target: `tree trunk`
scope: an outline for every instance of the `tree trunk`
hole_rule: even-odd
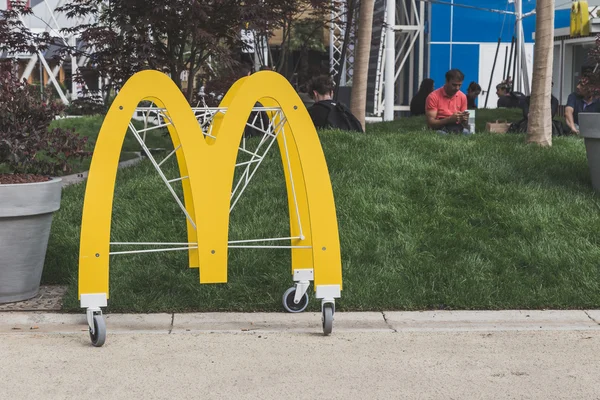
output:
[[[366,92],[367,92],[368,68],[372,33],[374,0],[360,0],[357,39],[355,54],[354,70],[352,82],[351,111],[360,122],[364,130],[365,126]]]
[[[527,141],[530,143],[536,143],[542,146],[552,146],[552,126],[551,103],[552,76],[553,60],[554,28],[554,0],[538,0],[536,6],[536,28],[531,98],[528,125],[528,137]]]

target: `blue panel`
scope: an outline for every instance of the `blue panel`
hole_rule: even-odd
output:
[[[453,42],[497,42],[498,38],[502,32],[502,40],[510,42],[513,36],[515,19],[514,15],[510,15],[459,7],[455,5],[453,19]],[[481,7],[484,3],[486,8],[506,10],[506,2],[495,4],[489,4],[485,2],[474,0],[460,0],[460,4]],[[509,5],[508,10],[513,11],[515,6]]]
[[[464,84],[461,90],[465,93],[470,81],[478,82],[479,78],[479,45],[472,45],[452,44],[452,68],[460,69],[465,75],[465,79]],[[443,44],[431,44],[431,52],[430,77],[434,80],[436,89],[444,85],[446,72],[450,69],[450,46]]]
[[[431,42],[446,42],[450,41],[450,7],[446,5],[436,4],[432,4],[431,21]]]
[[[461,70],[465,76],[464,84],[461,90],[466,93],[468,85],[473,81],[478,82],[479,78],[479,45],[466,45],[454,44],[452,47],[452,67]]]
[[[442,44],[431,44],[430,63],[430,78],[434,80],[436,89],[444,85],[445,79],[445,73],[449,70],[450,62],[450,46]]]
[[[454,0],[452,29],[449,27],[450,5],[432,4],[431,32],[431,42],[496,42],[501,33],[503,42],[510,42],[514,33],[515,19],[514,15],[504,15],[499,13],[460,7],[464,5],[489,9],[514,11],[514,4],[510,4],[505,0]],[[523,19],[524,38],[527,43],[533,43],[532,37],[535,30],[535,14]],[[555,11],[555,28],[568,27],[570,22],[570,9]],[[535,0],[523,0],[523,12],[527,13],[535,9]],[[453,33],[450,40],[450,29]]]
[[[555,29],[564,28],[570,28],[570,9],[565,9],[567,10],[557,10],[555,13]]]

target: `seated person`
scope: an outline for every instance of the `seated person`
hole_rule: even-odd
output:
[[[526,96],[526,97],[522,99],[521,106],[521,107],[523,111],[523,115],[524,119],[528,119],[529,117],[529,111],[531,99],[531,96]],[[551,94],[551,117],[553,118],[557,115],[559,107],[559,101],[555,96]],[[552,88],[554,84],[554,82],[553,81],[552,84]]]
[[[411,99],[410,106],[410,111],[412,116],[425,115],[426,100],[429,94],[434,91],[434,81],[428,78],[423,80],[416,95]]]
[[[479,84],[475,82],[471,82],[468,87],[467,92],[467,108],[470,109],[477,109],[477,106],[475,102],[477,98],[481,93],[482,90],[480,85]]]
[[[442,87],[434,91],[427,97],[426,106],[426,115],[429,128],[436,130],[440,133],[448,133],[453,132],[457,133],[470,134],[464,125],[468,122],[467,103],[466,95],[460,91],[464,79],[464,75],[460,70],[454,69],[446,72],[446,82]]]
[[[363,132],[362,125],[345,105],[333,101],[334,83],[330,76],[322,75],[311,80],[309,84],[309,93],[316,102],[308,110],[310,116],[316,128],[329,128],[353,131]]]
[[[573,133],[579,133],[579,121],[578,117],[580,112],[600,112],[600,105],[597,98],[593,94],[592,90],[588,87],[588,83],[587,79],[583,78],[577,84],[576,91],[568,96],[567,104],[565,108],[565,119],[568,126]]]
[[[512,124],[508,132],[517,133],[526,133],[528,129],[528,124],[529,112],[531,100],[531,96],[526,96],[521,102],[521,106],[523,113],[523,118],[519,121]],[[560,136],[565,134],[564,130],[560,121],[554,119],[558,112],[559,106],[559,101],[555,96],[551,95],[550,103],[551,107],[552,135],[555,136]]]
[[[497,107],[500,108],[520,108],[520,101],[519,96],[517,96],[511,92],[511,87],[508,81],[504,81],[496,86],[498,98]]]

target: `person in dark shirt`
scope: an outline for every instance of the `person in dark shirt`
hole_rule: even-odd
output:
[[[334,83],[331,77],[323,75],[312,79],[309,85],[309,93],[315,102],[308,110],[310,116],[316,128],[330,128],[353,131],[363,132],[362,125],[346,106],[333,100]]]
[[[496,86],[498,98],[497,107],[500,108],[519,108],[520,106],[518,97],[511,94],[511,88],[509,84],[505,80]]]
[[[418,91],[416,95],[411,100],[410,105],[410,109],[411,115],[416,116],[425,114],[426,101],[429,94],[434,91],[434,80],[427,78],[422,81]]]
[[[557,115],[559,107],[559,100],[553,95],[551,95],[551,117],[553,118]],[[524,119],[525,118],[529,118],[529,111],[531,99],[531,96],[527,96],[523,102],[522,106]]]
[[[579,81],[575,92],[569,95],[565,109],[565,119],[568,126],[573,133],[579,133],[579,122],[578,117],[580,112],[600,112],[600,104],[597,97],[594,96],[592,91],[587,86],[588,81],[584,78]]]
[[[467,94],[467,108],[470,109],[477,109],[477,106],[475,102],[477,98],[481,93],[482,90],[480,85],[477,83],[473,81],[468,85],[466,96]]]

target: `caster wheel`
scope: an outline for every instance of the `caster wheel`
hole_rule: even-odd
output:
[[[288,312],[293,313],[299,313],[305,311],[308,305],[309,301],[308,293],[305,293],[298,304],[294,303],[295,293],[296,295],[296,288],[291,286],[283,295],[282,301],[284,309]]]
[[[323,328],[323,332],[325,336],[327,336],[331,334],[333,326],[333,309],[332,305],[326,303],[323,307],[322,316]]]
[[[101,347],[105,343],[106,335],[106,327],[104,319],[101,315],[94,315],[93,319],[94,327],[94,333],[92,333],[91,328],[89,333],[91,341],[93,346],[97,347]]]

